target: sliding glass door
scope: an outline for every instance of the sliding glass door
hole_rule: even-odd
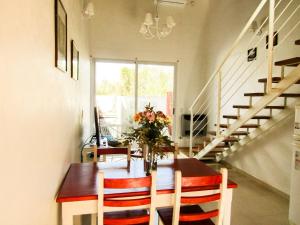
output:
[[[144,64],[138,64],[138,94],[137,103],[138,111],[144,110],[144,106],[150,103],[156,111],[159,110],[163,112],[172,119],[170,120],[173,121],[173,111],[174,105],[173,106],[174,92],[174,71],[175,73],[174,65],[166,65]],[[173,122],[168,129],[169,133],[170,138],[173,132],[172,126]]]
[[[122,133],[127,131],[129,127],[133,125],[132,115],[136,112],[143,111],[145,106],[150,103],[156,111],[159,110],[168,115],[173,120],[172,124],[169,128],[169,135],[173,137],[173,132],[174,122],[173,118],[174,106],[174,91],[175,65],[171,64],[161,64],[138,62],[102,61],[100,60],[95,62],[95,76],[96,98],[96,104],[100,113],[100,119],[101,133],[106,136],[119,137]]]

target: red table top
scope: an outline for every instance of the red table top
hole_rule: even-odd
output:
[[[58,202],[82,201],[85,200],[97,200],[97,172],[100,170],[104,171],[105,178],[130,178],[143,177],[145,176],[143,159],[132,159],[129,171],[128,169],[126,160],[117,162],[80,163],[75,163],[71,165],[66,175],[58,192],[56,200]],[[219,173],[196,159],[192,158],[186,159],[164,160],[158,161],[157,176],[157,194],[170,193],[174,192],[174,170],[182,170],[182,176],[187,177],[210,176],[218,175]],[[148,190],[142,189],[129,189],[125,190],[105,190],[105,195],[122,196],[129,196],[135,194],[143,194],[148,193]],[[233,182],[229,180],[228,185],[229,188],[235,188],[238,186]]]

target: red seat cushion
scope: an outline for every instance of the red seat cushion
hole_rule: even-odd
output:
[[[161,208],[157,210],[160,217],[164,225],[172,225],[173,208],[172,207],[170,208]],[[181,206],[180,211],[180,212],[185,214],[192,213],[199,213],[204,212],[199,205],[192,205],[190,206]],[[179,222],[179,225],[214,225],[214,223],[209,219],[205,220],[189,222]]]
[[[149,214],[146,209],[144,210],[128,210],[113,212],[108,212],[104,213],[104,223],[106,218],[114,219],[125,218],[132,218],[146,215],[150,215]],[[150,223],[140,223],[136,225],[147,225]],[[122,225],[120,224],[115,224],[118,225]]]

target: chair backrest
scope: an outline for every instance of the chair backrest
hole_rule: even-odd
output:
[[[154,224],[155,211],[156,191],[156,171],[153,171],[151,175],[146,177],[136,178],[122,178],[112,179],[104,178],[104,173],[99,171],[98,178],[98,185],[99,183],[98,192],[98,225],[109,224],[115,225],[116,224],[138,224],[145,223],[149,222],[150,225]],[[150,193],[146,196],[140,196],[132,197],[124,199],[112,197],[108,198],[105,198],[104,193],[104,188],[111,189],[119,189],[142,188],[150,188]],[[150,209],[148,214],[136,216],[131,217],[127,216],[123,218],[108,218],[104,217],[104,213],[108,207],[117,207],[117,211],[137,209]]]
[[[173,144],[175,145],[168,147],[161,147],[161,150],[166,153],[168,152],[172,152],[174,154],[174,158],[177,159],[179,152],[178,144],[176,143]]]
[[[221,174],[213,176],[203,177],[182,177],[181,171],[175,171],[175,201],[173,213],[173,225],[178,225],[180,221],[195,221],[208,219],[216,217],[216,225],[221,225],[223,221],[224,210],[225,206],[225,202],[227,185],[228,173],[227,169],[223,168],[221,170]],[[186,204],[197,205],[205,203],[213,202],[218,200],[218,205],[216,209],[211,211],[198,213],[188,214],[180,213],[180,204]],[[192,188],[194,187],[200,187],[204,190],[215,190],[215,194],[211,194],[211,192],[207,192],[203,191],[201,195],[197,196],[192,196],[187,193],[189,192],[182,192],[182,189],[187,188]]]
[[[177,159],[179,152],[178,144],[176,143],[175,142],[173,146],[164,146],[160,147],[160,150],[165,153],[166,153],[170,152],[174,154],[174,158]],[[145,144],[142,150],[142,157],[145,158],[146,158],[147,151],[146,147],[147,149],[147,146]]]
[[[97,156],[98,155],[116,155],[114,154],[122,155],[126,155],[127,157],[127,159],[128,163],[131,159],[131,147],[130,145],[126,147],[97,147],[95,144],[93,147],[94,156],[93,161],[96,162],[98,161]]]

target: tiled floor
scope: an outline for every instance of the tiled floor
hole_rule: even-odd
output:
[[[288,225],[288,210],[289,204],[288,200],[284,197],[265,186],[259,183],[255,180],[248,176],[241,173],[235,169],[229,168],[229,178],[234,181],[238,184],[238,188],[234,190],[232,206],[232,219],[231,225]],[[215,168],[221,165],[214,165]]]
[[[229,168],[229,178],[238,184],[238,188],[234,190],[232,206],[232,214],[231,225],[289,225],[288,220],[288,211],[289,203],[287,199],[279,194],[259,183],[257,181],[233,168]],[[215,169],[219,168],[223,165],[217,164],[209,165]],[[83,225],[87,225],[90,224],[87,217],[84,221]]]

